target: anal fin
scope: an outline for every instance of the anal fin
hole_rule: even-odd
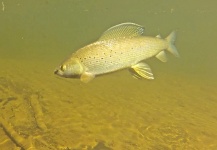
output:
[[[162,51],[156,55],[156,59],[157,57],[160,61],[164,62],[167,62],[167,59],[165,51]]]
[[[150,65],[145,64],[147,63],[141,62],[131,67],[129,70],[133,75],[134,77],[138,79],[143,78],[150,79],[154,79],[153,74],[149,66]]]

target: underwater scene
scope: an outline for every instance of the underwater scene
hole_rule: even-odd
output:
[[[188,1],[170,0],[165,1],[153,0],[75,0],[69,1],[65,0],[0,0],[0,150],[7,150],[217,150],[217,144],[217,31],[217,2],[197,0]]]

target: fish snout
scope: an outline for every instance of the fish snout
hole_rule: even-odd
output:
[[[55,74],[59,76],[64,76],[64,71],[63,73],[60,69],[56,69],[55,71],[54,69],[54,74]]]
[[[59,69],[55,69],[57,70],[54,70],[54,74],[60,75],[59,74]]]
[[[58,72],[58,70],[54,70],[54,74],[57,74]]]

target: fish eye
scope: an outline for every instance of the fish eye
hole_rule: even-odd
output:
[[[60,68],[61,71],[63,71],[67,68],[66,67],[65,65],[61,65]]]

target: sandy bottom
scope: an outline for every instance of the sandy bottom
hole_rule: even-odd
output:
[[[53,74],[54,67],[46,62],[5,60],[0,60],[1,65],[0,78],[0,149],[8,150],[12,149],[39,150],[47,150],[51,149],[64,150],[175,150],[181,150],[185,149],[190,150],[217,150],[217,84],[211,81],[206,81],[205,78],[198,78],[172,73],[156,72],[157,79],[151,81],[143,80],[137,80],[131,77],[127,71],[123,71],[97,78],[90,83],[86,84],[82,83],[78,80],[70,79],[65,79],[58,77]]]

